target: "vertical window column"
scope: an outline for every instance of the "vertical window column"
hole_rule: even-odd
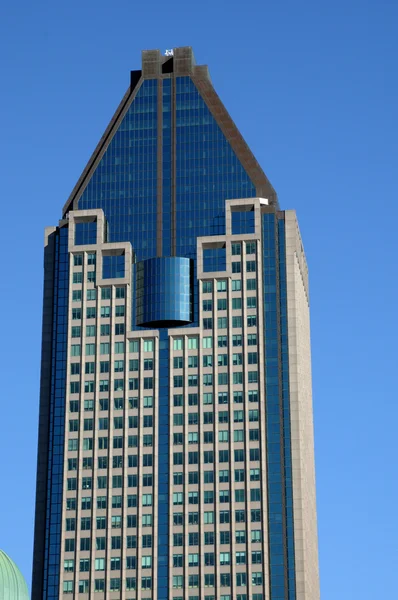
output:
[[[280,358],[279,314],[277,286],[279,281],[278,275],[277,232],[275,221],[275,214],[263,214],[263,268],[264,302],[265,346],[266,425],[267,431],[268,508],[269,530],[270,592],[270,600],[286,600],[287,594],[286,522],[284,513],[285,499],[284,485],[283,438],[283,418],[280,399],[281,395],[279,372]]]
[[[46,515],[46,539],[43,594],[44,600],[55,600],[59,595],[60,563],[62,524],[62,499],[63,477],[65,410],[65,396],[66,382],[68,307],[69,270],[68,259],[68,228],[64,227],[57,231],[55,247],[54,300],[51,374],[51,394],[50,403],[47,502]]]
[[[159,346],[159,378],[158,437],[159,441],[158,456],[158,574],[158,600],[167,600],[169,583],[168,580],[169,558],[168,554],[169,544],[169,344],[168,331],[165,329],[160,329]]]
[[[172,175],[172,113],[171,109],[172,101],[171,87],[172,83],[171,79],[163,79],[162,106],[162,256],[171,256],[172,252],[171,245],[172,211],[172,187],[171,183]]]
[[[288,333],[287,310],[286,256],[285,227],[284,220],[278,220],[279,261],[280,301],[280,319],[282,378],[283,427],[283,433],[285,481],[285,501],[286,523],[288,592],[288,600],[296,600],[295,563],[294,540],[293,505],[292,472],[291,441],[290,399],[289,388]]]

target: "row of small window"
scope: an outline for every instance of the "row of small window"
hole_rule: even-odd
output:
[[[236,573],[236,587],[247,587],[248,583],[247,572]],[[231,573],[220,573],[219,582],[220,587],[231,587]],[[252,572],[251,581],[253,586],[261,586],[263,583],[263,576],[262,572]],[[188,575],[188,588],[194,588],[199,587],[200,575]],[[174,589],[179,589],[184,587],[184,577],[181,575],[174,575],[172,585]],[[205,575],[205,587],[214,587],[216,586],[214,574],[207,574],[207,580]]]
[[[110,344],[107,342],[101,343],[99,345],[100,355],[110,354]],[[117,354],[123,354],[125,350],[125,342],[115,342],[114,347],[114,352]],[[71,344],[71,356],[81,356],[81,344]],[[129,342],[129,352],[139,352],[139,342],[135,340]],[[144,340],[144,352],[153,352],[153,340]],[[95,355],[95,344],[86,344],[85,349],[85,355]]]
[[[235,423],[245,423],[245,410],[234,410],[231,421]],[[214,412],[203,412],[203,425],[214,424]],[[173,426],[184,426],[184,417],[183,413],[177,413],[173,415]],[[218,423],[229,423],[229,411],[218,411]],[[199,424],[199,413],[188,413],[188,425],[195,425]],[[259,412],[256,408],[249,410],[249,422],[259,422]]]
[[[80,522],[80,531],[91,531],[92,527],[92,521],[91,517],[81,517]],[[123,519],[121,515],[112,515],[110,523],[110,527],[113,529],[121,528],[123,524]],[[65,531],[70,532],[75,532],[77,523],[74,517],[65,518]],[[103,530],[107,529],[108,522],[106,517],[96,517],[95,524],[97,530]],[[126,526],[129,528],[137,528],[137,515],[127,515],[125,521]],[[147,507],[152,505],[152,494],[143,494],[143,502],[142,506]]]
[[[80,272],[74,272],[72,276],[72,283],[75,284],[82,284],[83,280],[83,275],[82,271],[78,271]],[[94,270],[90,270],[92,271],[87,271],[87,282],[91,283],[95,283],[96,279],[96,271]]]
[[[188,526],[199,525],[202,518],[203,524],[215,524],[215,519],[219,514],[219,523],[224,525],[230,523],[229,518],[229,511],[222,510],[217,512],[213,511],[204,511],[203,514],[198,512],[188,512]],[[173,525],[177,527],[185,526],[185,517],[183,512],[173,512]],[[215,531],[208,531],[204,533],[204,546],[214,546],[215,542]],[[220,532],[220,544],[230,544],[230,530],[224,530]],[[252,543],[259,543],[263,540],[261,530],[253,530],[251,533],[251,539]],[[192,532],[189,537],[188,541],[190,546],[199,545],[199,533]],[[245,511],[239,510],[235,510],[235,521],[241,523],[242,515],[245,519]],[[258,509],[253,509],[252,514],[254,522],[258,523]],[[245,531],[238,531],[241,540],[245,539]],[[236,543],[247,543],[242,541],[238,541],[236,537]]]
[[[245,489],[239,489],[234,491],[235,497],[235,503],[243,503],[247,501]],[[204,504],[214,504],[215,500],[215,495],[213,489],[208,491],[204,491],[203,500]],[[188,505],[195,505],[199,504],[199,492],[195,491],[188,491]],[[230,495],[230,490],[219,490],[219,503],[230,503],[231,500]],[[184,494],[181,492],[175,492],[173,495],[173,506],[184,505]],[[250,501],[255,502],[261,502],[261,489],[250,489]]]
[[[204,517],[204,522],[213,519],[214,523],[214,514],[218,515],[218,520],[219,524],[231,524],[231,510],[218,510],[215,514],[214,511],[204,511],[209,515]],[[200,546],[200,535],[197,531],[188,533],[187,546]],[[246,523],[246,510],[237,508],[234,512],[234,519],[235,523]],[[261,509],[250,509],[249,520],[252,523],[261,523]],[[215,542],[215,531],[204,531],[204,545],[214,546]],[[176,547],[184,546],[184,533],[173,533],[173,546]],[[173,526],[184,526],[184,513],[180,513],[173,513]],[[188,521],[190,525],[199,524],[199,513],[189,513],[189,517],[192,516]],[[261,541],[261,533],[259,533],[259,539],[255,541]]]
[[[192,337],[189,337],[187,343],[187,348],[190,349],[198,349],[199,345],[199,338],[196,336]],[[184,346],[184,338],[180,337],[173,339],[173,349],[176,350],[182,350]]]
[[[112,288],[106,287],[101,289],[101,300],[110,300],[112,296]],[[115,287],[115,293],[116,299],[125,299],[126,295],[126,287]],[[97,289],[88,289],[86,292],[86,300],[91,301],[96,300],[97,296]],[[72,290],[72,301],[76,302],[82,300],[82,289]]]
[[[114,592],[122,590],[122,584],[123,580],[119,578],[110,578],[109,583],[109,591]],[[143,576],[141,579],[141,591],[152,590],[152,576]],[[89,580],[82,580],[78,582],[78,593],[88,594],[90,590]],[[136,577],[125,577],[125,589],[128,591],[136,590]],[[105,592],[105,579],[94,579],[94,592]],[[63,594],[74,594],[74,581],[63,581]]]
[[[230,552],[220,552],[218,564],[221,566],[232,565],[233,559]],[[246,553],[245,551],[235,551],[235,565],[244,565],[248,564]],[[203,562],[203,566],[215,566],[216,563],[215,552],[204,553]],[[188,567],[198,567],[200,564],[200,556],[196,553],[188,553]],[[180,568],[184,567],[185,555],[181,554],[173,554],[173,568]],[[262,564],[262,551],[251,551],[251,564]],[[230,532],[221,532],[225,534]]]
[[[82,477],[82,490],[93,490],[93,479],[91,476]],[[127,477],[127,488],[134,488],[138,487],[138,476],[135,474],[129,474]],[[152,487],[153,483],[153,475],[150,473],[146,474],[146,473],[142,475],[142,487]],[[123,476],[114,476],[112,479],[112,489],[119,489],[123,488]],[[77,478],[67,478],[67,491],[77,491]],[[99,489],[108,489],[102,487]]]
[[[123,455],[113,455],[112,461],[108,461],[108,456],[101,456],[97,457],[97,467],[99,470],[104,469],[108,469],[108,466],[112,465],[112,468],[123,468]],[[133,455],[128,455],[126,458],[126,467],[131,468],[138,467],[138,454]],[[153,467],[153,454],[143,453],[141,462],[143,467]],[[82,469],[93,469],[93,457],[82,457]],[[75,471],[78,467],[78,459],[74,457],[68,459],[68,471]],[[100,489],[104,487],[104,478],[99,476],[97,486]]]
[[[111,440],[112,444],[109,444],[109,437],[97,437],[98,450],[107,450],[110,446],[114,449],[123,449],[124,444],[124,440],[123,436],[114,436]],[[139,436],[137,435],[128,435],[127,440],[127,444],[128,448],[138,448]],[[79,447],[79,438],[68,439],[68,451],[77,451]],[[83,451],[88,451],[93,450],[93,437],[88,438],[83,438]],[[143,446],[152,446],[153,439],[152,434],[145,434],[143,437]]]
[[[242,262],[240,261],[231,261],[232,273],[241,273],[242,271]],[[256,272],[256,261],[252,260],[246,260],[246,272]]]
[[[202,340],[202,345],[203,349],[211,349],[213,346],[213,336],[205,336]],[[217,338],[217,347],[228,347],[228,336],[224,335],[219,335]],[[247,334],[245,338],[248,345],[257,345],[257,333],[250,333],[252,334]],[[242,341],[243,339],[242,334],[234,334],[232,337],[232,346],[242,346]],[[173,350],[183,350],[183,338],[174,338],[173,343]],[[198,349],[198,340],[197,336],[192,338],[188,338],[188,349]],[[132,351],[130,346],[130,352]],[[188,357],[188,359],[192,357]]]
[[[86,319],[91,319],[96,318],[97,314],[96,306],[86,307]],[[125,317],[125,304],[115,305],[115,317]],[[111,314],[111,306],[102,306],[100,309],[100,314],[101,318],[109,318]],[[81,320],[82,316],[82,308],[72,308],[72,320]]]
[[[125,587],[126,591],[137,591],[137,586],[136,577],[125,577]],[[110,578],[109,590],[114,592],[122,590],[122,580],[119,578]],[[152,577],[141,577],[141,590],[145,592],[152,589]],[[90,590],[89,580],[82,580],[78,582],[78,592],[88,594]],[[105,592],[105,579],[94,579],[94,592]],[[63,581],[63,594],[74,594],[74,581]],[[199,587],[199,575],[190,575],[188,583],[190,589]],[[175,576],[173,579],[173,588],[178,589],[184,587],[182,576]],[[205,574],[205,587],[215,587],[214,579],[214,575],[209,574]],[[263,593],[255,593],[250,596],[253,600],[264,600]],[[246,593],[234,595],[236,600],[249,600]],[[219,600],[231,600],[230,594],[222,594]],[[228,581],[220,574],[220,584],[223,587],[230,587],[225,583],[221,583],[221,581]],[[205,595],[205,600],[215,600],[215,595]],[[199,600],[199,596],[189,596],[189,600]],[[183,600],[183,597],[174,596],[172,600]],[[252,582],[258,578],[254,579],[256,573],[252,573]],[[253,585],[262,585],[262,583],[253,583]],[[238,586],[243,586],[243,583]]]
[[[120,571],[122,567],[122,559],[119,557],[110,557],[110,571]],[[105,571],[107,566],[106,559],[101,557],[94,560],[94,571]],[[126,569],[137,569],[137,564],[136,555],[131,556],[127,556],[125,560]],[[90,559],[79,559],[79,572],[90,572]],[[74,559],[68,559],[64,561],[64,572],[75,572],[75,563]],[[141,567],[144,568],[152,568],[152,556],[141,556]],[[148,538],[152,536],[144,536]]]
[[[124,379],[114,379],[113,384],[113,391],[124,391],[125,385]],[[129,378],[128,383],[128,391],[139,390],[139,378]],[[153,377],[144,377],[142,380],[144,390],[148,390],[153,389]],[[87,393],[93,393],[95,390],[95,381],[84,381],[84,391]],[[70,394],[76,394],[80,393],[80,381],[70,382]],[[108,392],[110,388],[109,385],[109,380],[99,380],[99,392]]]
[[[98,423],[96,429],[102,431],[110,429],[110,421],[108,417],[102,417],[98,419]],[[124,429],[124,427],[126,422],[124,417],[113,417],[113,430]],[[83,431],[94,431],[95,420],[92,418],[85,418],[83,421]],[[127,422],[128,428],[138,428],[139,422],[139,416],[128,416]],[[153,415],[144,415],[142,421],[143,428],[153,428]],[[69,419],[69,432],[79,432],[79,419]]]
[[[234,410],[231,421],[235,423],[245,423],[245,410]],[[214,412],[203,412],[203,425],[209,425],[214,424]],[[173,426],[184,426],[184,415],[181,413],[177,413],[173,415]],[[229,423],[229,411],[218,411],[218,423]],[[188,418],[188,425],[199,425],[199,413],[189,413]],[[249,410],[249,422],[258,422],[260,414],[258,410]]]
[[[203,443],[208,444],[214,443],[214,431],[203,431]],[[188,432],[187,440],[189,444],[199,444],[199,432]],[[221,443],[225,443],[229,442],[229,430],[222,430],[218,432],[218,441]],[[183,445],[185,441],[183,433],[173,433],[173,445]],[[239,430],[234,430],[234,442],[244,442],[244,429]],[[259,429],[249,429],[249,441],[259,441]],[[252,420],[258,421],[258,414],[257,418]]]
[[[109,411],[109,398],[98,399],[98,407],[100,411]],[[80,411],[80,402],[77,400],[70,400],[69,405],[69,412],[74,413]],[[127,405],[129,409],[137,409],[139,406],[139,397],[133,397],[128,399],[128,403]],[[142,400],[143,408],[153,408],[153,396],[144,396]],[[84,408],[84,411],[93,411],[95,401],[92,399],[85,399],[83,404]],[[124,398],[115,398],[113,402],[115,410],[122,410],[124,407]]]
[[[243,371],[232,372],[232,383],[235,385],[243,384],[244,377]],[[212,386],[214,382],[214,377],[213,373],[204,373],[202,376],[202,385],[207,386]],[[113,384],[113,391],[118,392],[123,392],[125,384],[124,379],[114,379]],[[129,391],[139,390],[139,378],[130,377],[128,381],[128,387]],[[147,390],[153,389],[153,377],[142,377],[142,389]],[[179,388],[184,386],[184,375],[173,375],[173,382],[174,388]],[[197,387],[199,384],[199,375],[188,375],[187,380],[188,387]],[[95,390],[95,380],[84,381],[84,393],[93,393]],[[229,377],[229,373],[218,373],[217,376],[218,385],[228,385]],[[248,383],[258,383],[258,371],[247,371],[247,379]],[[99,392],[109,392],[109,379],[99,379]],[[71,381],[69,385],[71,394],[80,394],[80,381]],[[257,363],[248,363],[252,365]]]
[[[232,255],[241,255],[242,253],[242,243],[240,242],[232,242],[231,245],[231,251]],[[246,254],[256,254],[256,242],[254,241],[246,241],[245,244]]]
[[[231,323],[232,321],[232,328],[242,328],[244,320],[242,316],[232,316]],[[217,317],[217,323],[218,329],[228,329],[228,317]],[[204,330],[213,329],[213,318],[202,318],[202,326]],[[257,315],[248,315],[246,318],[247,327],[253,327],[257,326]]]
[[[83,254],[74,254],[73,257],[73,262],[74,266],[82,266],[83,264]],[[96,265],[96,253],[87,253],[87,264],[90,265]]]
[[[123,496],[119,495],[112,495],[111,505],[112,509],[119,509],[123,508]],[[96,503],[97,510],[106,510],[108,506],[108,500],[107,496],[97,496]],[[92,500],[91,496],[81,497],[81,510],[92,510]],[[77,511],[77,498],[66,498],[66,511]],[[137,508],[137,495],[127,495],[127,504],[128,508]],[[146,542],[150,545],[144,545],[143,547],[152,547],[152,536],[146,534],[145,538],[150,538],[150,543]],[[96,548],[100,550],[104,548]]]
[[[257,296],[250,296],[246,298],[246,305],[247,309],[255,309],[257,306]],[[238,310],[242,309],[242,297],[234,297],[231,301],[231,308],[234,310]],[[217,311],[226,311],[228,307],[227,300],[226,298],[219,298],[217,301]],[[207,299],[202,301],[202,308],[204,312],[208,312],[213,310],[213,299]]]
[[[125,577],[125,587],[126,591],[134,591],[137,589],[135,577]],[[147,591],[152,589],[152,577],[141,577],[141,591]],[[120,578],[110,578],[110,585],[109,590],[114,592],[122,590]],[[89,580],[80,580],[78,583],[78,592],[88,594],[90,590]],[[105,579],[94,579],[94,592],[105,592]],[[74,594],[74,581],[64,581],[63,586],[63,594]],[[214,580],[214,575],[210,574],[205,574],[205,587],[215,587]],[[192,575],[189,578],[189,588],[195,588],[200,586],[196,584],[196,576]],[[263,593],[256,593],[249,596],[254,600],[263,600]],[[248,600],[247,594],[238,594],[234,597],[238,600]],[[220,595],[220,600],[231,600],[231,595]],[[215,595],[205,595],[205,600],[215,600]],[[199,596],[189,596],[189,600],[199,600]],[[172,600],[183,600],[183,597],[174,596]],[[178,578],[178,584],[175,589],[183,587]],[[252,582],[254,574],[252,574]],[[183,576],[175,576],[176,578]]]
[[[153,352],[154,350],[154,340],[152,339],[144,339],[143,342],[143,351],[146,352]],[[139,340],[130,340],[129,343],[129,352],[139,352],[140,343]]]
[[[187,356],[187,364],[188,368],[198,368],[198,355]],[[173,358],[173,369],[180,369],[184,368],[184,359],[181,355]],[[243,357],[242,353],[234,353],[232,356],[232,366],[243,365]],[[218,354],[216,364],[219,366],[228,366],[228,354]],[[209,355],[203,355],[202,360],[203,367],[213,367],[213,354]],[[249,352],[247,356],[247,364],[257,364],[258,360],[257,356],[257,352]],[[257,337],[254,333],[254,341],[257,342]]]
[[[199,453],[195,451],[191,451],[187,453],[187,464],[192,465],[199,465]],[[184,454],[179,452],[173,452],[173,466],[184,466]],[[260,459],[260,448],[249,448],[249,460],[257,463]],[[229,463],[230,459],[230,454],[229,450],[219,450],[218,463]],[[245,449],[234,449],[234,455],[235,463],[241,462],[245,462]],[[203,451],[203,464],[214,464],[214,451]],[[107,489],[108,485],[106,476],[97,476],[97,489]],[[123,481],[122,476],[116,475],[112,477],[112,488],[122,488]],[[82,477],[82,489],[93,489],[92,477]],[[72,491],[76,490],[77,478],[67,478],[67,487],[68,491]],[[92,469],[92,457],[84,457],[82,465],[84,469]],[[128,487],[137,487],[137,475],[128,475]],[[151,455],[145,455],[148,457],[144,460],[148,463],[143,465],[150,467],[152,463]],[[122,455],[114,462],[118,465],[117,469],[122,467]],[[73,459],[69,459],[72,461],[70,470],[74,470],[74,466]],[[226,473],[223,473],[224,480],[228,481]],[[146,480],[145,486],[153,485]],[[131,461],[131,466],[134,466],[135,461]],[[251,472],[257,471],[251,468]],[[210,479],[214,478],[213,474]],[[236,472],[240,471],[239,468]]]
[[[234,469],[234,481],[238,483],[245,482],[247,474],[246,469]],[[203,470],[204,484],[213,484],[215,480],[215,474],[213,470]],[[188,481],[189,485],[199,485],[199,471],[190,471],[188,474]],[[219,483],[229,483],[230,479],[230,475],[229,470],[220,470],[218,473],[218,477]],[[173,484],[176,486],[184,484],[184,472],[173,472]],[[250,474],[250,481],[260,481],[261,474],[259,468],[251,468],[249,472]]]
[[[115,335],[124,335],[126,330],[124,323],[116,323],[114,326],[114,331]],[[81,338],[82,330],[81,326],[71,326],[71,338]],[[96,333],[96,325],[87,325],[85,330],[86,334],[86,337],[95,337]],[[102,324],[100,327],[100,336],[110,336],[110,324]]]
[[[203,373],[201,379],[202,386],[213,386],[215,379],[214,373]],[[232,372],[232,384],[243,384],[244,380],[244,372]],[[229,379],[229,372],[223,372],[217,374],[218,385],[228,385]],[[251,384],[258,383],[258,371],[248,371],[247,373],[248,383]],[[199,379],[198,375],[187,375],[187,383],[188,387],[194,387],[198,385]],[[175,375],[173,378],[173,382],[174,388],[179,388],[184,386],[184,379],[183,375]],[[249,364],[255,364],[254,362]]]
[[[242,391],[234,391],[231,398],[235,404],[244,404],[244,396]],[[202,404],[207,405],[213,405],[213,392],[206,392],[202,394]],[[230,400],[228,392],[218,392],[218,404],[229,404]],[[183,394],[174,394],[173,399],[174,407],[180,407],[184,406],[184,398]],[[188,406],[198,406],[198,393],[188,393]],[[247,394],[249,402],[258,402],[258,394],[257,390],[249,390]]]
[[[234,469],[234,481],[237,483],[244,483],[247,475],[245,469]],[[203,472],[204,484],[213,484],[215,481],[215,474],[213,470],[206,470]],[[229,470],[220,470],[218,473],[218,479],[219,483],[230,483],[230,475]],[[199,485],[199,471],[192,471],[188,473],[188,479],[189,485]],[[173,472],[173,485],[178,486],[184,484],[184,472]],[[251,482],[256,481],[260,481],[261,473],[259,468],[252,468],[248,471]],[[107,499],[104,495],[97,497],[97,509],[107,509]],[[112,496],[112,508],[122,508],[122,496]],[[121,468],[123,461],[122,455],[112,457],[112,463],[114,468]],[[128,507],[137,507],[137,495],[127,495],[127,501]],[[87,510],[91,509],[91,497],[83,497],[81,506],[82,510]],[[76,498],[67,498],[67,510],[76,510]],[[138,467],[138,462],[137,456],[128,456],[128,467]],[[69,492],[76,489],[76,478],[68,478],[67,488]],[[106,489],[103,478],[99,478],[97,484],[99,489]],[[120,488],[120,480],[116,478],[112,482],[112,487]],[[148,487],[148,481],[146,478],[144,487]],[[147,463],[142,466],[152,466]],[[258,492],[253,492],[255,498]],[[83,461],[88,459],[84,457]],[[228,462],[223,460],[219,462]]]
[[[226,271],[226,257],[225,248],[221,249],[208,248],[210,249],[203,248],[203,270],[205,273],[222,271]],[[231,260],[232,273],[242,273],[242,260]],[[251,273],[256,272],[256,260],[246,260],[246,271]]]
[[[255,593],[248,597],[246,593],[240,593],[234,595],[234,600],[249,600],[250,598],[253,600],[264,600],[263,593]],[[223,594],[219,596],[220,600],[231,600],[231,596],[228,594]],[[205,595],[203,600],[214,600],[216,599],[215,595]],[[199,596],[193,596],[189,595],[189,600],[199,600]],[[184,600],[183,597],[177,596],[173,596],[173,600]]]
[[[173,466],[184,465],[184,461],[185,457],[183,452],[173,452]],[[234,457],[235,463],[241,462],[245,462],[246,458],[245,456],[246,452],[244,449],[234,449]],[[199,464],[199,453],[195,451],[191,451],[187,453],[187,464]],[[260,461],[260,448],[249,448],[249,461]],[[214,451],[203,451],[203,460],[204,464],[214,464]],[[229,450],[223,450],[221,456],[222,458],[221,462],[229,463]]]
[[[114,372],[125,372],[125,363],[124,359],[119,359],[114,361]],[[110,373],[110,361],[100,361],[99,366],[99,373]],[[139,370],[139,359],[130,359],[128,362],[128,370],[132,372]],[[80,375],[81,371],[81,367],[80,363],[71,363],[70,370],[71,375]],[[153,371],[153,359],[143,359],[143,371]],[[85,362],[85,373],[90,374],[95,373],[95,362]]]
[[[232,347],[241,347],[243,344],[243,338],[242,334],[233,334],[232,337]],[[203,349],[209,349],[213,348],[213,336],[207,336],[202,338],[202,343]],[[219,335],[217,338],[217,347],[228,347],[228,335]],[[248,345],[257,345],[257,336],[256,332],[251,334],[247,334],[244,339],[245,339]],[[249,319],[256,318],[254,317],[248,317],[248,323]]]
[[[110,546],[112,550],[117,550],[122,549],[123,545],[128,549],[137,549],[137,535],[127,535],[125,536],[111,536],[111,541]],[[80,537],[79,541],[80,541],[79,547],[81,552],[90,552],[91,550],[92,542],[90,537]],[[95,550],[106,550],[107,546],[107,537],[95,537]],[[66,552],[75,552],[77,546],[74,538],[66,538],[64,548]],[[144,520],[143,521],[144,526],[152,526],[152,515],[144,514],[139,517]],[[144,542],[145,539],[152,539],[152,535],[148,536],[144,534],[138,538]]]
[[[100,355],[105,355],[110,354],[110,342],[101,342],[99,346]],[[125,345],[124,340],[120,342],[114,342],[114,354],[123,354],[125,350]],[[77,357],[81,356],[81,344],[71,344],[71,357]],[[87,343],[85,346],[85,356],[95,355],[96,344],[92,343]]]
[[[231,421],[235,423],[245,423],[245,410],[234,410]],[[109,417],[99,417],[97,430],[109,430]],[[113,417],[113,429],[123,429],[126,421],[122,416]],[[128,428],[138,428],[139,423],[139,419],[138,415],[130,415],[127,419]],[[260,417],[258,409],[250,409],[248,412],[248,422],[258,422]],[[94,418],[85,418],[83,421],[83,431],[94,431]],[[203,425],[209,425],[214,423],[214,412],[203,412]],[[183,413],[177,413],[173,415],[173,426],[184,426],[184,417]],[[218,423],[229,423],[229,411],[218,411]],[[188,425],[199,425],[199,413],[188,413]],[[79,419],[69,419],[69,432],[79,432]],[[143,415],[142,423],[144,428],[153,427],[153,415]],[[77,412],[79,408],[77,401],[71,401],[71,412]],[[146,396],[147,402],[145,408],[151,408],[152,396]],[[104,399],[104,403],[108,406],[108,399]],[[77,443],[76,439],[69,442]],[[253,439],[257,435],[253,433]],[[250,430],[254,432],[258,430]],[[212,432],[205,432],[206,434]]]
[[[202,293],[213,293],[213,280],[202,280]],[[242,291],[242,279],[232,279],[231,284],[231,292]],[[256,290],[257,286],[257,282],[256,278],[248,278],[246,281],[246,291],[252,291]],[[227,280],[217,280],[217,292],[227,292]]]
[[[219,566],[232,565],[231,552],[220,552],[219,557]],[[246,553],[245,551],[235,551],[235,565],[244,565],[248,564]],[[188,553],[188,567],[198,567],[200,564],[200,557],[198,553]],[[122,567],[122,559],[119,557],[110,557],[110,571],[120,571]],[[173,554],[173,568],[184,568],[185,555],[181,554]],[[215,566],[216,562],[214,552],[204,553],[203,562],[204,566]],[[106,559],[101,557],[94,560],[94,571],[105,571],[106,567]],[[262,564],[262,551],[251,551],[251,564],[254,565]],[[127,570],[133,569],[137,569],[137,561],[136,556],[127,556],[125,562]],[[141,569],[152,568],[152,555],[141,556]],[[90,559],[79,559],[79,572],[90,572]],[[66,559],[64,562],[64,572],[75,572],[75,563],[74,559]],[[236,533],[246,536],[246,531]],[[229,532],[221,532],[221,534],[229,534]]]

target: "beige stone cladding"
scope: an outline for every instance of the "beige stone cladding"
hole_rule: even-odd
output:
[[[133,255],[130,243],[106,243],[103,210],[69,212],[69,249],[70,265],[67,392],[64,479],[63,525],[61,547],[60,593],[72,593],[74,597],[103,598],[110,600],[141,599],[157,593],[156,567],[157,557],[157,480],[158,331],[130,332],[131,298],[131,266]],[[97,243],[86,245],[75,245],[75,223],[87,219],[97,221]],[[103,255],[124,255],[125,264],[124,277],[104,279],[102,269]],[[150,580],[151,589],[143,590]]]
[[[197,276],[199,280],[199,328],[191,331],[199,333],[199,461],[200,483],[199,513],[202,526],[199,546],[187,552],[198,552],[202,568],[200,600],[204,600],[209,592],[216,599],[269,598],[268,557],[268,527],[265,419],[263,413],[265,402],[263,363],[263,296],[261,234],[261,209],[268,204],[263,198],[228,200],[226,206],[226,235],[202,237],[197,239]],[[226,267],[224,271],[204,271],[203,249],[226,247]],[[254,211],[255,233],[232,234],[232,213],[236,212]],[[206,576],[214,570],[215,574],[215,590],[206,587]],[[185,479],[187,497],[184,502],[185,510],[189,511],[190,480]],[[189,437],[198,427],[190,424],[186,414],[184,424]],[[206,563],[208,553],[215,554],[215,569]],[[186,563],[184,586],[189,588],[189,564]],[[214,504],[207,504],[206,495],[214,492]],[[214,475],[214,483],[206,480],[210,468]],[[207,540],[207,535],[214,536],[213,546]],[[189,382],[185,381],[185,390],[190,391]],[[206,420],[206,414],[213,417],[211,421]],[[186,340],[180,347],[187,349]],[[230,581],[230,585],[225,585],[225,577]],[[207,454],[212,453],[210,465]],[[177,589],[174,597],[181,597]],[[190,464],[188,455],[184,464]],[[171,335],[179,335],[176,329]]]
[[[226,202],[226,235],[198,238],[197,268],[199,311],[198,327],[169,329],[169,480],[169,598],[230,599],[269,599],[267,474],[265,416],[263,284],[261,213],[268,210],[267,201],[255,198]],[[127,243],[107,244],[102,210],[69,213],[69,241],[70,265],[67,394],[61,570],[61,589],[73,590],[74,597],[104,598],[108,600],[146,600],[157,596],[159,431],[159,331],[130,331],[133,248]],[[297,600],[319,600],[313,440],[307,268],[294,211],[286,211],[286,251],[295,553]],[[86,218],[97,221],[97,241],[89,246],[74,245],[74,223]],[[103,279],[102,257],[110,254],[125,255],[125,277]],[[232,212],[255,211],[255,233],[232,235]],[[226,270],[204,271],[203,249],[225,247]]]
[[[288,321],[289,373],[292,452],[295,559],[297,600],[319,600],[320,596],[319,584],[315,478],[312,392],[308,276],[308,270],[295,212],[290,210],[285,212],[287,297]]]

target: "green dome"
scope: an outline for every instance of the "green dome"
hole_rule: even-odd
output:
[[[1,600],[29,600],[29,595],[27,585],[23,576],[14,562],[9,558],[7,554],[0,550],[0,596]]]

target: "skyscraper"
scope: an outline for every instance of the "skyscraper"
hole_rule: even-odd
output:
[[[215,92],[206,67],[196,65],[191,48],[177,48],[163,56],[159,51],[143,51],[142,70],[132,72],[130,86],[65,206],[58,226],[46,229],[42,360],[33,585],[33,600],[52,600],[63,597],[136,600],[319,600],[310,355],[308,275],[304,251],[294,211],[281,211],[272,187]]]

